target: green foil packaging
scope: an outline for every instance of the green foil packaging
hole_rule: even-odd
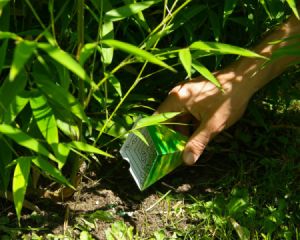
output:
[[[187,141],[187,138],[179,133],[163,125],[152,125],[139,129],[140,133],[144,136],[144,140],[132,133],[130,133],[121,148],[120,152],[123,158],[129,162],[130,166],[129,170],[140,190],[144,190],[151,185],[183,163],[182,158],[182,153]],[[147,145],[145,142],[146,139]]]

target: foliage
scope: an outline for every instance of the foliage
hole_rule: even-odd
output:
[[[83,161],[95,160],[99,163],[105,159],[113,157],[110,151],[119,147],[117,139],[122,138],[139,116],[151,113],[155,105],[168,90],[171,85],[185,77],[189,78],[200,74],[221,88],[212,71],[226,65],[238,56],[253,57],[262,57],[246,49],[257,41],[266,30],[286,19],[291,9],[297,15],[295,1],[236,1],[228,0],[224,2],[216,1],[168,1],[152,0],[142,1],[126,0],[102,1],[98,0],[58,1],[36,1],[32,0],[14,1],[0,1],[0,142],[1,146],[0,165],[5,171],[0,171],[0,192],[7,192],[12,189],[17,215],[20,221],[22,206],[27,188],[37,188],[37,181],[41,175],[71,188],[77,188],[77,176]],[[230,220],[239,236],[244,230],[233,216]],[[158,123],[166,118],[144,120],[143,125]],[[276,53],[280,55],[289,54],[290,50]],[[230,217],[234,211],[227,206]],[[45,179],[40,184],[47,183]]]

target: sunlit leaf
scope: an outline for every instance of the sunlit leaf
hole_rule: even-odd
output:
[[[28,183],[28,177],[30,172],[31,162],[35,157],[21,157],[17,159],[16,160],[17,163],[14,172],[12,187],[14,203],[19,223],[20,223],[21,213],[22,208]]]
[[[58,169],[62,169],[62,168],[65,164],[67,160],[67,158],[69,154],[71,149],[70,148],[66,143],[52,143],[51,146],[56,157],[59,160]]]
[[[74,148],[81,151],[92,153],[99,154],[104,156],[113,158],[113,156],[108,153],[105,152],[89,144],[82,142],[77,141],[73,141],[67,144],[72,148]]]
[[[123,42],[116,40],[103,40],[102,42],[107,45],[121,50],[128,53],[138,57],[144,58],[143,59],[152,63],[160,66],[170,70],[174,72],[176,72],[176,70],[162,61],[152,54],[133,45],[128,43]]]
[[[34,73],[33,76],[39,87],[48,99],[50,99],[56,103],[57,105],[61,106],[64,111],[70,111],[76,116],[85,122],[89,123],[89,121],[85,113],[83,108],[76,98],[70,93],[65,89],[58,85],[52,82],[50,78],[46,75],[37,73]]]
[[[219,87],[220,89],[221,85],[214,75],[204,66],[199,62],[198,61],[194,59],[192,65],[194,69],[198,72],[205,78],[210,81],[218,87]]]
[[[109,21],[108,22],[104,22],[102,25],[102,29],[101,34],[102,32],[101,38],[102,40],[109,39],[113,39],[114,37],[114,27],[113,22]],[[105,46],[101,46],[102,57],[103,63],[107,65],[111,64],[113,57],[114,53],[114,49],[111,47]]]
[[[98,43],[88,43],[84,45],[81,50],[79,58],[79,63],[82,67],[84,65],[87,60],[95,51],[98,46]]]
[[[37,46],[35,42],[27,41],[22,41],[18,43],[14,51],[13,61],[10,69],[9,80],[12,81],[13,81],[23,68],[26,63],[32,55],[35,50]]]
[[[144,127],[158,124],[168,120],[182,113],[180,112],[165,112],[167,113],[162,113],[153,115],[139,119],[135,125],[132,130],[136,130]]]
[[[38,167],[55,179],[63,184],[64,184],[69,187],[74,189],[74,188],[62,174],[61,172],[46,160],[45,159],[41,157],[38,157],[32,160],[32,162]]]
[[[48,104],[47,99],[41,94],[37,94],[39,95],[30,99],[30,103],[33,114],[34,117],[38,127],[44,137],[49,144],[56,143],[58,143],[58,131],[55,118],[52,110]]]
[[[93,85],[93,83],[88,76],[85,71],[79,63],[72,57],[66,52],[59,48],[51,45],[47,43],[40,43],[39,42],[38,47],[44,51],[52,58],[59,63],[64,66],[79,77],[84,80]]]
[[[9,124],[15,120],[15,119],[21,111],[22,111],[29,101],[29,98],[21,95],[17,95],[10,104],[7,110],[4,114],[3,122],[7,124]]]
[[[148,8],[154,4],[159,2],[162,0],[157,0],[153,1],[147,1],[134,3],[130,4],[114,9],[111,10],[105,13],[104,17],[104,21],[118,21],[133,15],[138,13]]]
[[[299,19],[299,14],[297,8],[296,1],[294,0],[286,0],[288,4],[297,18]]]
[[[179,51],[179,58],[188,75],[189,79],[191,76],[191,70],[192,62],[192,58],[189,48],[184,48]]]
[[[16,40],[20,39],[18,40],[22,39],[16,34],[11,32],[0,31],[0,40],[5,39],[11,39]]]
[[[18,144],[24,147],[32,150],[40,154],[49,158],[54,161],[58,161],[57,160],[41,143],[27,134],[22,131],[23,130],[18,129],[6,124],[0,124],[0,132],[13,140]]]
[[[114,88],[118,94],[118,95],[122,97],[122,91],[120,81],[112,74],[110,74],[108,80],[109,82]]]
[[[212,52],[218,54],[231,54],[243,56],[248,57],[258,58],[262,58],[266,59],[265,57],[258,54],[254,52],[240,47],[234,46],[227,44],[214,42],[210,42],[199,41],[195,42],[190,45],[190,49],[203,50],[203,51]]]

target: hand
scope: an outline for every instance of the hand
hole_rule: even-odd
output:
[[[215,75],[222,85],[224,90],[223,92],[210,82],[200,77],[183,83],[173,88],[166,99],[159,107],[157,110],[158,113],[167,112],[183,112],[183,114],[173,120],[175,121],[189,124],[195,122],[196,124],[196,129],[190,137],[186,145],[183,155],[183,159],[186,164],[191,165],[195,163],[204,150],[210,140],[224,129],[232,125],[241,117],[245,110],[248,102],[252,94],[252,90],[242,87],[244,86],[240,80],[241,76],[237,76],[232,70],[229,69],[218,73]],[[175,125],[175,129],[186,135],[188,134],[188,128],[180,125]]]

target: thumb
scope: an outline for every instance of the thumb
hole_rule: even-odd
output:
[[[208,143],[212,137],[212,132],[209,127],[205,124],[201,124],[196,130],[190,138],[187,143],[184,150],[183,155],[183,161],[188,165],[193,165],[198,159],[203,152]]]

